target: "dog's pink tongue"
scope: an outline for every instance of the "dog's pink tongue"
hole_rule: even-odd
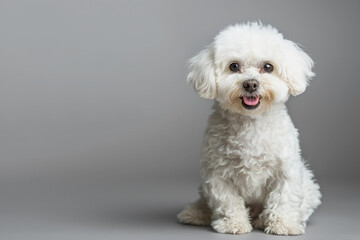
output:
[[[258,95],[257,97],[248,97],[244,96],[243,99],[246,105],[253,106],[257,104],[259,100],[259,99]]]

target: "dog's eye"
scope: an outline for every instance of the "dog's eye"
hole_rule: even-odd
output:
[[[240,68],[239,64],[234,62],[235,63],[231,63],[229,66],[229,69],[233,72],[239,72]]]
[[[273,65],[272,65],[269,63],[265,63],[264,67],[263,68],[264,72],[269,73],[271,73],[274,69]]]

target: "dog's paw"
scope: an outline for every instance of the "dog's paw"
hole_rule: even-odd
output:
[[[222,233],[239,234],[243,234],[248,233],[252,231],[252,227],[249,221],[250,220],[238,220],[226,217],[215,220],[213,221],[212,221],[211,225],[216,232]]]
[[[205,212],[200,209],[197,209],[191,206],[185,209],[178,214],[177,217],[180,223],[186,224],[199,225],[210,225],[211,222],[210,213]]]
[[[304,225],[297,222],[291,221],[284,221],[278,218],[277,219],[266,222],[265,233],[279,235],[301,235],[305,233],[305,227]]]

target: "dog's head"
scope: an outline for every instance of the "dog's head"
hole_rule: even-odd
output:
[[[312,71],[313,61],[306,53],[302,51],[298,45],[291,41],[284,39],[282,34],[278,32],[275,28],[257,23],[250,23],[231,26],[218,34],[212,44],[190,60],[190,67],[187,79],[199,95],[205,98],[217,100],[223,108],[246,115],[258,114],[270,108],[272,104],[281,103],[285,102],[291,94],[295,96],[304,92],[308,84],[308,80],[315,75]]]

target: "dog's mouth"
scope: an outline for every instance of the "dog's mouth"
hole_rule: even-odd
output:
[[[242,104],[245,109],[252,110],[256,109],[260,104],[260,99],[263,97],[255,95],[253,96],[241,96]]]

